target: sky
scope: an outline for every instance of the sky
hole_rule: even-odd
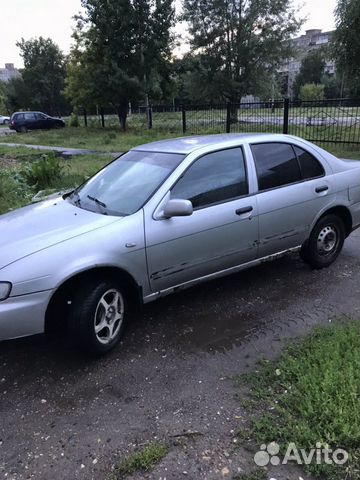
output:
[[[7,63],[14,63],[16,67],[23,67],[22,61],[16,43],[22,37],[26,39],[39,36],[52,38],[64,52],[68,53],[72,40],[71,35],[75,22],[72,17],[80,11],[80,0],[0,0],[0,30],[1,34],[0,47],[0,69]],[[336,5],[336,0],[293,0],[295,5],[300,8],[300,17],[307,17],[307,21],[302,28],[300,33],[304,33],[306,29],[319,28],[325,31],[334,29],[334,9]]]

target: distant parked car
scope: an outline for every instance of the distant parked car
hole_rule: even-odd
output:
[[[62,128],[65,127],[65,123],[62,119],[54,117],[49,116],[41,112],[32,112],[17,112],[13,113],[11,117],[10,122],[9,128],[18,132],[25,133],[29,130],[40,129]]]
[[[341,160],[315,145],[296,137],[271,134],[230,134],[165,140],[137,147],[121,156],[79,187],[63,194],[59,193],[39,203],[0,216],[0,340],[63,329],[67,329],[69,336],[83,347],[98,354],[107,352],[119,342],[131,309],[136,302],[146,303],[168,294],[210,279],[232,273],[280,256],[287,252],[299,250],[303,259],[315,268],[327,267],[334,262],[342,249],[345,238],[360,225],[360,162]],[[232,282],[246,282],[246,275]]]
[[[0,125],[8,124],[10,120],[10,117],[6,116],[4,116],[0,115]]]

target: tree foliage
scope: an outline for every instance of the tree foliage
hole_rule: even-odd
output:
[[[65,78],[65,57],[57,45],[49,38],[38,37],[34,39],[26,40],[22,39],[17,43],[24,63],[24,69],[22,73],[23,85],[19,79],[13,83],[14,98],[12,102],[24,108],[38,109],[50,114],[55,114],[61,111],[65,105],[65,100],[62,94]],[[16,94],[20,89],[21,95]]]
[[[318,84],[322,83],[322,78],[324,74],[325,62],[325,58],[324,53],[321,49],[317,49],[310,52],[304,57],[301,63],[300,71],[296,77],[293,89],[296,98],[299,96],[300,90],[303,85],[310,84]]]
[[[5,114],[7,113],[6,96],[6,87],[4,83],[2,82],[0,82],[0,115]]]
[[[183,18],[188,21],[193,53],[198,55],[199,62],[198,73],[196,81],[204,89],[215,90],[218,98],[236,101],[244,94],[256,92],[265,77],[269,78],[284,59],[290,56],[291,50],[289,39],[298,29],[301,23],[295,17],[295,13],[289,0],[184,0],[184,13]]]
[[[337,67],[339,71],[343,75],[349,94],[356,95],[360,95],[360,4],[359,0],[338,0],[336,11],[336,30],[333,38],[334,44],[334,53],[337,63]]]
[[[82,5],[85,11],[84,15],[78,17],[77,29],[74,35],[76,44],[70,55],[66,93],[75,106],[96,105],[104,107],[110,105],[116,108],[122,128],[125,128],[129,101],[136,101],[148,95],[159,99],[166,87],[166,79],[170,77],[167,66],[170,55],[171,36],[170,30],[174,17],[174,12],[171,0],[82,0]]]

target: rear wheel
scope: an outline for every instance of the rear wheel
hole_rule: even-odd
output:
[[[314,227],[308,240],[302,247],[301,252],[301,257],[305,262],[318,269],[327,267],[335,261],[342,249],[345,237],[345,231],[343,221],[336,215],[330,214],[321,218]]]
[[[127,317],[127,303],[124,294],[125,290],[118,282],[110,280],[94,281],[88,283],[82,287],[73,299],[69,325],[69,331],[71,338],[77,345],[91,353],[99,355],[106,353],[116,346],[120,340],[124,331]]]
[[[23,133],[27,133],[28,130],[26,126],[21,126],[18,130],[18,132]]]

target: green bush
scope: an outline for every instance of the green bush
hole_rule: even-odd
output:
[[[60,159],[56,157],[54,153],[51,153],[42,155],[40,160],[29,163],[22,169],[22,174],[28,185],[37,189],[40,190],[56,186],[63,177],[65,165]]]
[[[2,214],[25,205],[31,200],[32,192],[20,174],[15,171],[0,170],[0,214]]]
[[[71,115],[69,122],[69,126],[72,127],[76,127],[76,128],[80,126],[79,119],[78,115],[77,114],[73,112]]]
[[[325,97],[325,85],[321,84],[310,83],[302,86],[301,86],[299,95],[299,99],[302,101],[308,101],[323,100]]]

